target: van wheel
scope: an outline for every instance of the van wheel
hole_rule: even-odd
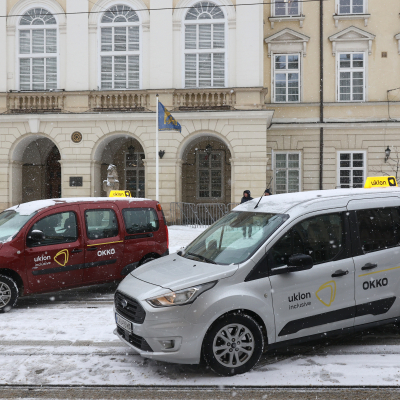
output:
[[[145,259],[138,265],[140,266],[147,263],[152,261],[157,259],[154,257],[149,257]]]
[[[264,346],[264,340],[261,328],[254,319],[247,315],[242,314],[227,315],[216,322],[206,334],[203,344],[203,354],[207,363],[213,371],[221,375],[230,376],[247,372],[253,368],[259,360],[263,352]]]
[[[18,289],[17,285],[14,280],[6,276],[0,275],[0,313],[4,313],[10,311],[12,307],[16,304],[18,297]]]

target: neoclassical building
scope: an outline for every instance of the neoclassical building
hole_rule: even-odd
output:
[[[320,1],[302,2],[279,0],[259,4],[251,0],[3,0],[0,6],[0,33],[0,148],[0,209],[22,202],[49,197],[104,196],[103,183],[109,163],[117,166],[121,188],[131,190],[134,196],[155,198],[155,158],[160,157],[160,201],[167,210],[171,202],[204,203],[234,203],[239,201],[244,189],[250,189],[254,195],[260,195],[271,178],[273,193],[292,192],[322,188],[360,187],[367,176],[390,172],[390,159],[385,163],[385,148],[390,145],[393,157],[400,145],[399,124],[400,4],[395,0],[387,0],[385,8],[376,0],[334,0],[323,3],[323,34],[320,42]],[[156,94],[182,126],[182,132],[160,131],[159,154],[155,152]]]

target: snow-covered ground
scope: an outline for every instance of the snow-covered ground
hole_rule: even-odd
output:
[[[203,366],[175,365],[144,359],[122,343],[112,334],[115,327],[112,305],[112,300],[116,285],[108,284],[89,288],[82,288],[49,295],[39,295],[21,299],[18,306],[9,313],[0,315],[0,384],[30,384],[135,385],[263,385],[267,386],[340,385],[398,385],[400,380],[400,330],[394,325],[341,339],[293,348],[286,352],[267,354],[254,370],[241,376],[229,377],[219,377]],[[192,241],[204,229],[183,227],[170,227],[170,248],[172,253]]]

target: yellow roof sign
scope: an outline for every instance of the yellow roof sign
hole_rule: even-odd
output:
[[[365,183],[364,188],[374,188],[391,187],[395,187],[397,186],[397,182],[395,177],[393,176],[383,176],[381,177],[368,177]]]
[[[111,191],[109,197],[132,197],[131,194],[132,193],[128,190],[113,190],[115,191]]]

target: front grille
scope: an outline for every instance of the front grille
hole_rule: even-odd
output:
[[[125,338],[125,340],[132,344],[134,347],[138,348],[143,351],[153,352],[152,348],[149,345],[145,339],[139,336],[132,333],[130,333],[126,331],[120,327],[117,327],[117,331],[119,335]]]
[[[142,324],[145,319],[146,313],[145,311],[138,301],[123,294],[119,292],[116,292],[115,297],[115,307],[119,314],[131,321],[137,324]],[[123,303],[127,305],[123,308]]]

